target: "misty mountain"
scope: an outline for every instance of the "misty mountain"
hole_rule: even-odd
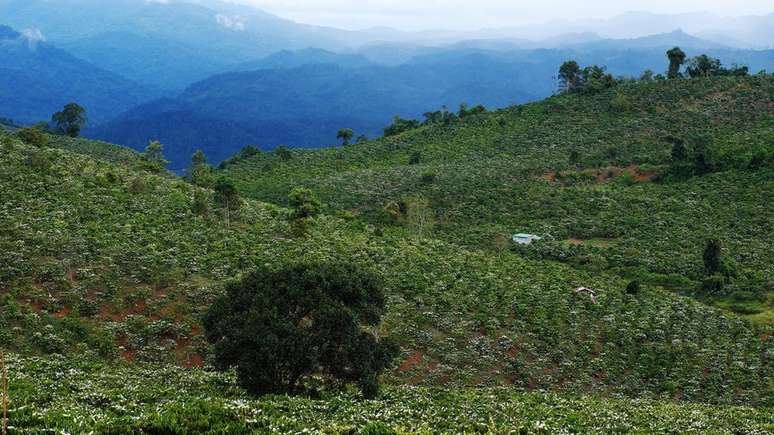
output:
[[[0,0],[0,21],[20,29],[34,29],[40,31],[45,38],[102,68],[124,75],[128,78],[164,88],[179,88],[215,73],[229,70],[228,66],[259,59],[280,50],[314,47],[326,49],[337,49],[347,47],[352,36],[350,32],[300,24],[285,20],[252,7],[220,1],[73,0]]]
[[[503,106],[537,99],[540,94],[530,92],[528,76],[517,72],[517,65],[484,56],[434,62],[419,62],[393,67],[374,65],[352,68],[329,64],[314,64],[293,68],[230,73],[218,75],[190,86],[175,99],[154,101],[133,109],[114,120],[89,131],[90,135],[141,149],[151,139],[159,139],[164,143],[174,168],[179,169],[186,164],[193,149],[202,148],[215,162],[227,157],[248,143],[270,149],[280,144],[301,147],[329,146],[336,143],[336,131],[341,127],[353,128],[357,134],[380,135],[393,116],[420,117],[422,113],[447,105],[453,108],[465,101],[493,106]],[[203,129],[207,134],[190,134]]]
[[[379,135],[394,115],[421,119],[423,113],[438,109],[443,105],[453,109],[463,102],[495,108],[540,99],[556,91],[555,75],[562,62],[572,58],[584,65],[594,64],[605,65],[612,74],[638,77],[646,68],[663,73],[667,65],[665,50],[690,37],[678,31],[666,35],[619,41],[603,40],[562,49],[510,50],[486,50],[454,46],[420,49],[413,53],[420,53],[398,65],[367,63],[360,57],[313,50],[279,53],[255,65],[274,68],[221,74],[193,84],[175,98],[155,101],[140,106],[90,131],[94,137],[142,149],[150,139],[162,139],[176,170],[184,167],[194,149],[201,148],[216,162],[231,155],[247,144],[256,144],[266,150],[281,144],[297,147],[317,147],[334,145],[336,131],[343,127],[353,128],[357,134]],[[748,65],[753,72],[763,69],[774,69],[774,51],[758,51],[721,48],[700,49],[685,47],[688,56],[706,53],[719,58],[727,65],[738,64]]]
[[[727,46],[738,48],[774,48],[774,14],[759,16],[723,17],[708,13],[660,14],[645,12],[628,12],[609,19],[581,20],[575,21],[561,20],[504,28],[490,29],[466,34],[462,39],[469,40],[492,39],[519,39],[532,41],[544,48],[551,48],[550,40],[568,34],[595,34],[606,39],[630,39],[657,34],[664,34],[679,29],[689,34]]]
[[[102,70],[89,63],[74,57],[66,52],[43,41],[33,32],[22,33],[0,24],[0,117],[6,117],[22,122],[33,122],[50,119],[51,114],[70,102],[76,101],[88,109],[88,115],[92,123],[101,122],[148,99],[159,97],[158,92],[107,71]]]
[[[231,67],[232,71],[244,71],[264,69],[284,69],[302,67],[300,66],[315,64],[328,64],[351,68],[367,66],[371,63],[365,55],[359,54],[344,54],[316,48],[310,48],[296,51],[288,50],[283,50],[259,60],[247,62],[237,65]]]

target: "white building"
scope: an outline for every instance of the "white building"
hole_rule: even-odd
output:
[[[528,234],[515,234],[512,238],[513,242],[523,245],[531,245],[534,241],[538,241],[542,239],[542,238],[536,235]]]

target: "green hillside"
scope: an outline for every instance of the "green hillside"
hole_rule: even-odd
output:
[[[410,387],[388,387],[379,400],[365,400],[350,392],[327,392],[320,399],[280,396],[253,399],[236,387],[231,376],[194,369],[140,365],[118,367],[60,359],[14,358],[9,363],[12,372],[20,373],[12,384],[14,401],[11,415],[14,426],[36,434],[53,429],[70,433],[201,433],[207,431],[218,433],[319,433],[336,434],[359,433],[590,433],[770,433],[774,428],[774,409],[673,403],[662,401],[563,396],[541,393],[521,393],[508,388],[462,389],[445,390]]]
[[[151,174],[138,169],[136,154],[107,144],[53,138],[44,149],[24,144],[10,132],[0,132],[0,347],[10,351],[11,421],[32,432],[55,427],[69,432],[189,431],[212,427],[226,432],[315,430],[341,433],[378,420],[399,431],[501,431],[515,427],[544,432],[689,431],[772,431],[771,408],[774,404],[774,331],[764,317],[772,304],[763,282],[771,277],[770,242],[772,177],[769,156],[750,168],[751,156],[772,151],[770,102],[774,79],[756,78],[663,84],[627,85],[617,91],[631,103],[625,113],[605,111],[613,95],[561,96],[541,103],[485,115],[446,127],[427,127],[395,137],[335,150],[293,153],[288,162],[270,154],[235,162],[224,170],[250,198],[227,217],[214,204],[211,192],[168,174]],[[376,401],[363,401],[356,393],[323,391],[321,399],[274,397],[250,399],[234,383],[233,374],[210,373],[211,350],[202,336],[201,316],[228,281],[254,268],[335,258],[377,271],[386,284],[389,308],[379,333],[396,338],[402,353],[385,379],[386,393]],[[694,176],[670,175],[669,148],[662,138],[682,122],[696,122],[722,119],[711,143],[718,167],[710,173]],[[701,253],[708,228],[718,232],[739,271],[730,287],[749,282],[751,287],[709,300],[683,297],[701,277]],[[281,206],[291,186],[303,184],[315,188],[328,205],[328,214],[312,219],[303,233],[290,221],[291,211]],[[517,230],[546,235],[546,241],[525,249],[511,248],[508,236]],[[740,304],[762,311],[756,324],[704,302]],[[640,170],[629,180],[612,168],[612,180],[583,174],[602,165],[624,167],[633,164]],[[647,278],[636,295],[624,291],[634,275]],[[566,156],[572,144],[580,151],[582,163],[571,167]],[[391,213],[390,201],[409,203],[409,213]],[[579,285],[596,289],[596,301],[574,291]],[[622,148],[610,162],[597,157],[615,145]],[[204,198],[205,211],[194,213],[194,201]],[[560,133],[563,118],[576,133]],[[649,119],[662,119],[662,127],[645,127]],[[407,164],[416,150],[421,152],[418,164]],[[699,133],[685,128],[684,138]],[[649,106],[661,115],[636,108]]]
[[[708,238],[721,239],[727,256],[737,264],[738,277],[719,294],[711,295],[710,302],[746,315],[760,322],[774,322],[774,252],[771,248],[774,211],[769,205],[774,199],[774,81],[771,75],[742,78],[717,77],[687,80],[625,83],[595,95],[564,94],[544,101],[464,119],[449,126],[433,125],[375,141],[341,148],[311,151],[295,150],[290,161],[268,153],[230,163],[223,171],[247,196],[282,204],[293,185],[312,188],[332,211],[347,211],[383,229],[400,234],[421,232],[429,236],[474,249],[494,251],[510,250],[510,234],[526,232],[543,236],[542,243],[518,253],[522,256],[562,261],[587,271],[602,271],[692,294],[702,279],[702,251]],[[670,150],[677,139],[689,149],[702,149],[705,166],[700,173],[691,162],[673,164]],[[412,220],[411,205],[427,222],[419,227]]]

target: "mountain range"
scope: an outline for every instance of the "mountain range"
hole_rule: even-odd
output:
[[[149,99],[159,97],[160,90],[132,81],[82,60],[38,38],[36,34],[28,32],[22,33],[0,24],[0,117],[12,118],[20,122],[33,122],[50,119],[51,114],[69,102],[76,101],[88,108],[91,121],[100,122]]]
[[[481,104],[491,108],[541,99],[556,91],[555,75],[561,63],[569,59],[606,66],[615,75],[635,76],[647,68],[661,73],[666,67],[665,50],[677,45],[692,55],[708,53],[728,64],[744,64],[753,71],[774,69],[773,51],[742,49],[738,46],[767,46],[770,16],[723,19],[705,14],[661,15],[630,13],[607,20],[583,22],[554,22],[547,25],[465,32],[403,32],[387,28],[348,31],[292,22],[251,7],[218,0],[116,1],[78,0],[0,0],[0,23],[9,24],[0,35],[0,67],[4,73],[0,80],[0,116],[26,123],[49,119],[52,113],[73,100],[87,108],[90,122],[84,134],[142,149],[151,140],[161,139],[175,170],[183,168],[194,149],[203,149],[214,162],[222,161],[248,143],[269,150],[282,143],[294,147],[332,146],[338,128],[350,128],[369,137],[378,136],[395,115],[413,119],[446,105],[454,111],[460,103]],[[649,28],[664,32],[645,35]],[[744,43],[754,36],[759,44]]]

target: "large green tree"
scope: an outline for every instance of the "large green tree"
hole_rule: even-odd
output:
[[[671,79],[680,77],[680,68],[684,63],[686,59],[686,54],[679,47],[675,47],[666,52],[670,63],[667,75]]]
[[[337,135],[337,139],[342,140],[342,145],[345,146],[349,145],[349,141],[353,138],[354,134],[353,129],[343,128],[338,131]]]
[[[349,383],[357,383],[366,397],[374,397],[378,392],[378,377],[396,355],[398,349],[388,340],[380,339],[375,332],[385,311],[385,298],[381,281],[376,275],[349,263],[336,263],[293,265],[277,270],[259,270],[228,286],[224,296],[216,300],[204,317],[205,336],[213,346],[216,369],[224,370],[235,367],[240,385],[253,394],[298,393],[303,378],[312,375],[320,375]]]
[[[166,159],[163,153],[163,145],[158,141],[150,141],[141,156],[143,163],[143,169],[153,172],[162,172],[170,162]]]
[[[572,60],[563,63],[560,68],[558,73],[559,87],[562,92],[573,92],[579,89],[582,83],[581,69],[579,65],[576,61]]]
[[[54,113],[52,117],[52,122],[55,124],[57,132],[71,137],[78,137],[82,128],[86,125],[87,120],[86,113],[86,109],[75,103],[70,103],[65,105],[62,111]]]

